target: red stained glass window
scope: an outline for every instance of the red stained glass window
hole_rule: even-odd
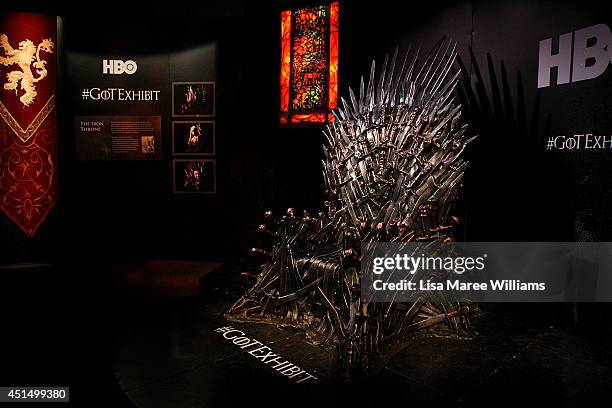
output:
[[[324,5],[283,11],[281,15],[281,70],[280,74],[281,102],[280,123],[325,123],[334,119],[329,112],[337,107],[338,81],[338,34],[339,2]]]

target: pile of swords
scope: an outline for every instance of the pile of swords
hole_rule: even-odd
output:
[[[342,98],[342,107],[335,112],[335,120],[327,126],[322,169],[328,199],[325,210],[313,217],[305,211],[300,217],[292,207],[280,218],[268,211],[259,230],[273,238],[270,250],[253,248],[254,253],[269,257],[254,285],[231,307],[226,316],[232,320],[268,323],[303,329],[311,343],[334,347],[337,352],[339,366],[348,378],[375,366],[374,361],[387,344],[398,344],[421,333],[439,330],[459,334],[469,329],[470,305],[451,297],[421,297],[413,302],[375,303],[361,297],[360,251],[363,243],[380,242],[443,242],[452,240],[452,232],[459,219],[451,215],[453,204],[459,191],[467,162],[462,158],[466,145],[473,140],[461,118],[461,106],[456,102],[455,93],[459,73],[452,70],[457,55],[455,44],[442,40],[423,61],[414,53],[408,52],[399,62],[397,49],[390,62],[386,58],[378,75],[373,61],[367,86],[362,76],[357,95],[349,88],[349,103]]]

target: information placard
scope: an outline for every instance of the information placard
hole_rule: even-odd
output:
[[[161,116],[75,116],[74,121],[77,159],[84,161],[131,160],[162,160],[161,133]]]

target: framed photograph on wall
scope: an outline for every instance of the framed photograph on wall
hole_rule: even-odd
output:
[[[172,151],[174,155],[215,155],[215,121],[195,121],[172,121]]]
[[[173,189],[174,193],[207,193],[212,194],[216,193],[216,161],[213,159],[173,159]]]
[[[172,96],[173,116],[178,117],[208,117],[215,116],[215,82],[172,82]]]

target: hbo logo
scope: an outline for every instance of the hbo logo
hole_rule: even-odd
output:
[[[137,70],[137,64],[135,61],[131,60],[124,61],[120,60],[102,60],[103,74],[111,74],[115,75],[124,74],[134,74]]]
[[[538,88],[551,86],[551,72],[552,68],[557,68],[557,85],[586,80],[598,77],[604,73],[612,61],[612,34],[608,26],[604,24],[595,25],[561,35],[558,41],[558,51],[553,53],[553,38],[549,38],[539,42]]]

